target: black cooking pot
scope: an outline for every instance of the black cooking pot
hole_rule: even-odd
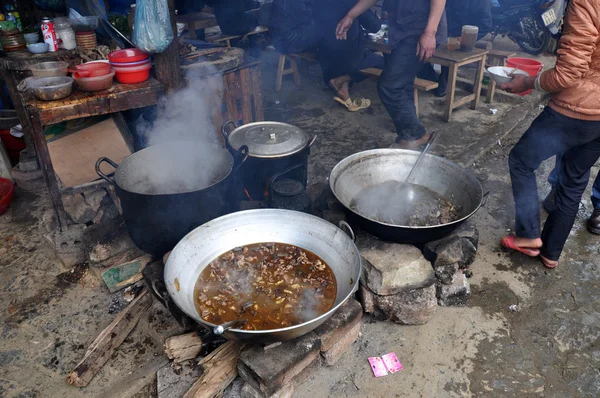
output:
[[[298,180],[306,187],[307,181],[308,160],[310,153],[310,149],[316,139],[316,135],[311,138],[302,130],[294,126],[279,122],[256,122],[237,127],[234,122],[230,121],[223,124],[222,133],[227,141],[227,146],[232,153],[236,153],[244,145],[248,147],[248,160],[244,167],[236,177],[239,181],[235,185],[240,188],[238,192],[238,198],[261,201],[266,200],[269,192],[269,183],[274,176],[297,165],[303,165],[305,168],[298,168],[285,177]],[[227,129],[230,125],[235,128],[229,133]]]
[[[236,210],[234,201],[230,201],[234,175],[248,157],[248,147],[243,147],[233,156],[225,149],[215,144],[188,142],[173,142],[149,147],[131,155],[119,165],[105,157],[99,159],[96,164],[96,171],[98,175],[114,185],[121,204],[126,225],[132,240],[141,250],[154,255],[162,255],[170,250],[191,230],[213,219]],[[101,171],[100,167],[103,161],[116,168],[113,179]]]

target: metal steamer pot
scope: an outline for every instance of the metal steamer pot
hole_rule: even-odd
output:
[[[354,154],[344,159],[335,166],[330,175],[330,186],[335,196],[345,208],[352,221],[384,240],[416,244],[429,242],[445,237],[474,214],[487,200],[489,193],[483,194],[482,186],[473,173],[453,162],[435,155],[427,154],[411,179],[439,194],[451,200],[454,205],[460,207],[460,219],[450,223],[432,226],[405,226],[386,223],[370,218],[351,209],[350,204],[357,194],[364,188],[390,180],[404,181],[418,157],[420,152],[396,149],[375,149]],[[392,197],[390,201],[396,200]]]
[[[167,290],[172,300],[189,316],[205,326],[212,328],[217,326],[201,319],[194,304],[194,289],[196,282],[204,268],[220,255],[236,247],[257,243],[274,242],[289,244],[309,250],[323,259],[331,267],[337,282],[337,293],[334,305],[327,313],[302,324],[274,330],[252,331],[237,329],[228,329],[224,334],[226,338],[259,342],[272,342],[294,339],[311,331],[327,320],[357,289],[361,271],[361,261],[358,249],[354,243],[354,236],[349,226],[345,223],[338,228],[324,220],[308,214],[289,210],[273,209],[262,209],[238,212],[221,217],[205,224],[189,233],[179,242],[170,255],[165,266],[164,277]],[[348,235],[339,228],[348,227]]]
[[[233,177],[247,157],[247,147],[242,147],[235,157],[219,145],[185,141],[180,141],[152,146],[132,154],[119,165],[105,157],[99,159],[96,164],[96,171],[98,175],[114,185],[120,201],[128,232],[135,245],[145,252],[160,256],[172,249],[189,231],[208,221],[235,210],[234,205],[230,200]],[[116,169],[113,179],[101,171],[101,163],[107,163]]]
[[[298,168],[292,172],[287,174],[285,178],[292,178],[302,182],[306,187],[307,179],[308,161],[310,150],[316,139],[316,135],[311,138],[302,130],[294,126],[279,122],[256,122],[237,127],[234,122],[228,121],[223,125],[222,132],[228,147],[233,153],[245,144],[249,149],[249,157],[247,163],[238,175],[240,189],[238,193],[240,198],[261,201],[267,199],[269,188],[269,183],[272,177],[297,165],[303,165],[303,168]],[[228,133],[228,127],[233,127],[232,131]]]

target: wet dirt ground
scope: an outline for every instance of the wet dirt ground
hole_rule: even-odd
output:
[[[427,325],[409,327],[364,319],[359,339],[334,368],[324,368],[295,390],[298,397],[486,397],[600,397],[600,310],[598,306],[600,278],[600,237],[590,235],[583,225],[592,208],[587,193],[583,200],[581,214],[567,244],[560,268],[547,272],[538,261],[499,250],[499,240],[512,229],[514,213],[507,166],[507,153],[537,113],[540,98],[499,95],[493,106],[482,103],[475,111],[463,106],[448,124],[441,120],[442,101],[429,93],[421,94],[422,119],[427,127],[442,132],[432,151],[473,169],[491,195],[486,206],[474,218],[481,234],[478,256],[473,266],[472,297],[466,308],[440,308]],[[134,397],[155,397],[154,372],[166,363],[162,348],[164,337],[182,332],[178,326],[156,303],[87,388],[79,389],[66,385],[66,375],[84,355],[86,349],[124,304],[120,294],[110,295],[96,273],[84,265],[69,269],[63,268],[43,240],[40,225],[42,214],[50,205],[46,191],[26,192],[18,189],[11,208],[0,219],[0,397]],[[273,92],[276,54],[266,53],[262,65],[266,119],[290,122],[320,136],[311,153],[310,182],[325,181],[332,167],[345,156],[363,150],[388,146],[394,139],[392,124],[377,96],[373,79],[358,85],[351,93],[373,99],[372,109],[351,114],[332,101],[333,94],[324,88],[317,65],[302,65],[303,87],[296,88],[288,76],[280,93]],[[374,379],[366,358],[394,351],[405,368],[400,373]],[[547,161],[538,176],[540,199],[549,191],[544,179],[553,164]],[[490,115],[489,108],[499,109],[497,115]],[[547,57],[542,60],[550,64],[553,58]]]

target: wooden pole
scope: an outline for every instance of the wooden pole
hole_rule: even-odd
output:
[[[168,0],[171,23],[174,38],[168,48],[162,53],[155,55],[155,63],[156,77],[163,85],[167,94],[171,93],[177,90],[182,84],[181,70],[180,67],[179,40],[177,35],[176,18],[175,13],[174,0]]]

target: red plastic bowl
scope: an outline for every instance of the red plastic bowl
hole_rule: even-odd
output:
[[[73,73],[73,77],[77,79],[79,78],[103,76],[107,75],[111,72],[111,68],[109,63],[83,63],[85,64],[78,65],[73,69],[69,69],[69,72]]]
[[[145,60],[149,58],[149,54],[145,53],[137,48],[132,48],[128,49],[124,49],[113,52],[108,55],[108,58],[111,63],[127,62],[134,62],[141,61]]]
[[[507,66],[512,68],[516,68],[523,71],[527,72],[531,76],[537,76],[543,68],[543,64],[541,62],[527,58],[523,58],[516,57],[512,58],[507,58]],[[516,93],[517,95],[524,96],[530,94],[533,90],[531,89],[521,93]]]
[[[139,67],[131,68],[120,68],[114,67],[113,69],[116,74],[116,78],[119,83],[126,84],[134,84],[143,82],[149,79],[151,66],[150,64]]]
[[[14,184],[9,180],[4,178],[0,178],[0,214],[4,213],[8,208],[11,204],[14,190]]]

